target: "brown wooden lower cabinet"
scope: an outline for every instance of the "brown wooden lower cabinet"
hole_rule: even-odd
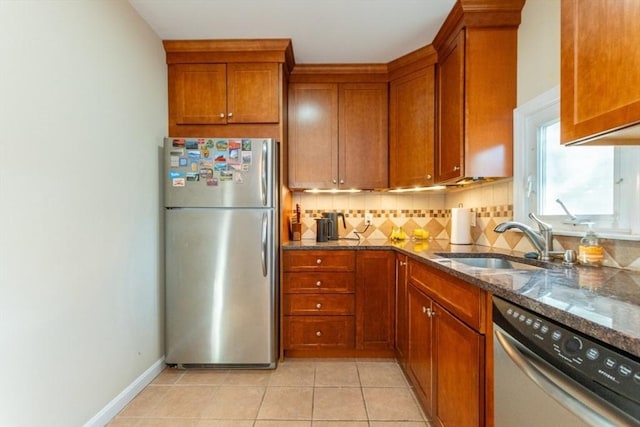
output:
[[[416,289],[413,285],[408,285],[408,304],[407,308],[408,326],[408,374],[415,386],[415,390],[418,398],[421,402],[426,413],[433,414],[433,372],[434,368],[432,346],[432,323],[427,313],[432,309],[432,300]]]
[[[293,250],[284,252],[283,258],[282,333],[283,352],[285,356],[292,355],[305,357],[376,356],[393,357],[395,302],[394,294],[395,282],[395,255],[393,251],[382,250]]]
[[[392,351],[394,342],[394,323],[395,313],[394,308],[395,256],[393,251],[358,251],[356,258],[356,345],[358,349],[371,350],[385,350]]]
[[[439,292],[447,292],[441,288],[444,275],[410,259],[408,285],[408,360],[406,372],[427,415],[434,424],[442,426],[473,427],[488,425],[487,419],[492,414],[487,414],[486,379],[486,347],[484,331],[486,327],[479,324],[471,325],[460,319],[486,319],[485,303],[487,296],[485,291],[477,292],[477,288],[451,276],[451,287],[456,287],[461,297],[467,299],[467,304],[463,304],[464,308],[475,307],[471,317],[469,312],[448,303],[450,295],[443,295],[441,306]],[[438,285],[430,288],[432,281]]]

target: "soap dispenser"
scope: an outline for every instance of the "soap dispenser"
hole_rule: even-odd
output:
[[[604,256],[604,252],[603,248],[599,243],[598,237],[592,228],[593,223],[587,223],[588,227],[587,231],[580,241],[578,251],[578,260],[581,264],[589,266],[594,266],[598,267],[601,266]]]

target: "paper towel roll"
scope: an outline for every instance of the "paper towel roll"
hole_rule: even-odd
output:
[[[469,208],[451,208],[451,233],[450,244],[472,244],[470,229],[471,212]]]

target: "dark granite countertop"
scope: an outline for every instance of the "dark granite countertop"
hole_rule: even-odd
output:
[[[524,260],[522,253],[472,245],[449,245],[448,241],[439,240],[394,242],[386,240],[342,240],[318,243],[313,240],[283,243],[283,250],[384,250],[393,249],[421,262],[473,284],[496,295],[636,356],[640,358],[640,272],[604,267],[600,268],[586,267],[578,265],[567,267],[556,261],[550,268],[538,269],[519,269],[507,270],[471,267],[452,258],[445,258],[437,253],[458,254],[476,253],[481,254],[489,253],[526,263],[544,265],[534,260]]]

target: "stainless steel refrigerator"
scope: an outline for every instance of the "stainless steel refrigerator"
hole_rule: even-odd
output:
[[[278,342],[278,308],[279,182],[278,143],[271,139],[187,138],[166,138],[164,142],[165,263],[166,307],[166,363],[186,367],[220,367],[233,366],[272,368],[276,366]]]

